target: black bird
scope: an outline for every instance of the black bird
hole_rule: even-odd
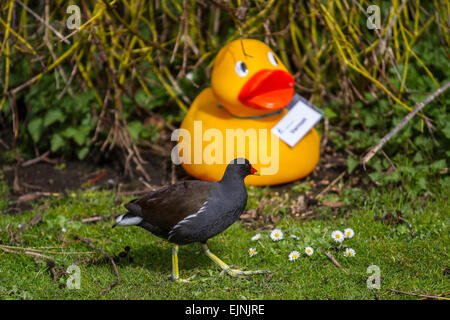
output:
[[[207,245],[207,240],[222,232],[238,220],[246,207],[247,195],[244,178],[249,175],[256,174],[257,170],[253,168],[247,159],[237,158],[229,163],[221,180],[217,182],[191,180],[164,187],[141,198],[133,200],[124,206],[129,212],[118,217],[114,226],[124,226],[137,225],[157,236],[165,239],[174,244],[172,251],[172,273],[171,278],[176,281],[185,282],[191,279],[181,279],[179,275],[177,254],[179,246],[196,242],[200,242],[206,255],[214,261],[223,271],[232,276],[244,278],[248,275],[254,274],[271,273],[265,270],[247,271],[233,269],[211,252]]]

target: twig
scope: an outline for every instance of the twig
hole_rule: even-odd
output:
[[[69,49],[63,54],[55,61],[49,66],[42,71],[42,72],[37,75],[26,81],[20,85],[9,91],[9,96],[13,97],[20,91],[29,86],[35,82],[40,79],[46,74],[52,70],[61,63],[80,46],[80,42],[75,42],[70,49]]]
[[[324,120],[324,134],[321,145],[320,146],[321,151],[320,149],[321,154],[323,153],[328,142],[329,128],[329,120],[330,119],[326,118]]]
[[[23,251],[21,252],[8,249],[0,246],[0,249],[4,251],[5,252],[14,254],[35,256],[35,257],[49,259],[49,260],[53,260],[53,258],[46,255],[42,254],[38,252],[30,251]]]
[[[34,185],[24,182],[22,182],[22,186],[23,186],[27,189],[29,189],[41,191],[42,189],[42,187]]]
[[[430,299],[445,300],[450,300],[450,299],[443,296],[447,294],[436,295],[422,294],[411,292],[407,292],[389,288],[385,289],[394,293],[401,294],[416,296]]]
[[[1,145],[7,150],[11,149],[10,148],[0,137],[0,145]]]
[[[399,220],[404,223],[408,225],[409,231],[411,234],[412,235],[413,235],[412,228],[412,226],[410,222],[404,218],[402,217],[398,214],[397,215],[398,220]]]
[[[336,178],[323,190],[315,197],[317,199],[321,197],[331,189],[346,173],[346,171],[344,171]]]
[[[377,145],[370,150],[362,159],[361,162],[364,168],[366,163],[383,147],[386,142],[390,140],[393,136],[407,124],[409,120],[410,120],[427,105],[431,102],[437,97],[446,91],[450,86],[450,82],[448,82],[438,89],[426,99],[420,103],[416,105],[412,111],[406,116],[403,119],[399,124],[380,140]]]
[[[340,265],[334,257],[333,255],[327,252],[326,251],[324,248],[321,248],[322,251],[333,263],[334,264],[339,268],[341,269],[345,272],[347,272],[347,270]]]
[[[33,253],[44,254],[44,253],[49,254],[60,254],[67,255],[86,254],[91,254],[95,253],[93,251],[77,252],[50,251],[39,249],[24,247],[13,246],[5,245],[0,245],[0,249],[12,249],[16,252],[18,253],[21,251],[15,251],[18,250],[24,250],[29,253]]]
[[[31,165],[39,162],[45,158],[50,154],[50,151],[48,151],[35,158],[22,163],[22,167],[30,166]]]
[[[65,95],[66,91],[70,90],[69,91],[69,95],[70,93],[71,95],[70,86],[78,69],[78,59],[75,63],[70,76],[69,77],[64,88],[61,92],[57,97],[57,101],[60,101],[63,96]]]
[[[94,217],[85,218],[80,221],[83,223],[89,223],[99,221],[105,218],[102,216],[92,216]]]
[[[117,280],[110,284],[108,288],[104,289],[100,292],[100,295],[110,292],[112,288],[120,283],[120,276],[117,267],[116,263],[115,263],[113,258],[107,253],[101,249],[92,244],[92,240],[77,235],[75,238],[76,239],[80,240],[86,243],[92,248],[98,251],[108,258],[113,266],[116,278],[116,279]]]
[[[43,24],[49,29],[59,38],[64,42],[67,44],[70,44],[70,42],[61,34],[52,26],[44,20],[33,11],[27,6],[20,1],[21,0],[16,0],[16,2],[20,4],[23,8],[36,18],[37,20]]]
[[[176,171],[176,167],[174,163],[172,163],[171,168],[171,184],[176,184],[177,180]]]
[[[182,65],[180,71],[177,76],[177,80],[180,80],[186,73],[186,69],[188,53],[189,48],[188,43],[188,35],[189,37],[188,30],[189,25],[188,14],[188,5],[187,0],[183,0],[183,14],[182,18],[183,24],[184,34],[183,45],[184,43]]]
[[[448,295],[450,295],[450,292],[444,292],[446,293],[442,293],[438,295],[437,294],[438,299],[444,297]],[[428,297],[424,297],[419,299],[417,300],[425,300],[429,299]],[[448,300],[448,298],[443,298],[444,300]]]
[[[23,233],[24,230],[28,229],[28,228],[40,223],[42,221],[43,217],[42,215],[36,215],[30,220],[24,224],[19,227],[18,231],[21,233]]]
[[[22,192],[21,191],[19,176],[19,168],[21,164],[21,161],[18,161],[16,165],[15,164],[14,173],[13,188],[14,192],[18,193]]]
[[[36,193],[31,193],[25,194],[20,196],[17,201],[20,203],[24,203],[28,202],[33,201],[43,196],[48,197],[52,197],[50,196],[57,197],[58,197],[62,194],[58,193],[42,192],[34,192]]]

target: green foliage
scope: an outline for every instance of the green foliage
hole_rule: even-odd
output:
[[[72,96],[64,96],[58,100],[58,92],[53,85],[53,75],[45,75],[41,81],[42,85],[38,87],[34,87],[29,93],[25,95],[24,99],[29,108],[27,132],[21,131],[22,138],[27,141],[26,133],[29,133],[33,142],[40,148],[45,149],[51,149],[52,152],[60,152],[68,154],[75,153],[79,159],[84,159],[89,151],[93,132],[97,122],[93,119],[92,110],[99,107],[94,101],[94,94],[91,90]]]
[[[427,190],[429,184],[437,179],[443,184],[448,180],[447,176],[450,142],[450,116],[448,109],[450,102],[450,94],[445,94],[428,105],[422,112],[429,119],[432,126],[432,133],[422,118],[418,115],[384,145],[383,150],[390,159],[385,158],[381,151],[365,165],[369,171],[369,176],[372,181],[381,185],[400,185],[407,190],[416,194]],[[375,98],[368,93],[365,97],[369,103],[365,105],[360,101],[355,104],[350,122],[350,129],[342,135],[336,132],[331,133],[332,140],[338,149],[350,149],[357,154],[363,154],[372,147],[386,134],[406,116],[407,111],[398,107],[393,107],[392,101],[385,97]],[[439,40],[436,35],[430,35],[427,42],[423,42],[414,50],[423,57],[423,62],[435,71],[443,76],[442,83],[447,82],[450,78],[448,70],[437,72],[440,65],[450,67],[445,51],[442,47],[438,46]],[[409,105],[415,105],[426,98],[426,92],[433,92],[436,88],[431,81],[424,81],[420,75],[422,66],[415,62],[411,62],[408,67],[407,88],[425,94],[412,94],[406,95]],[[350,155],[347,157],[348,172],[351,173],[359,166],[360,158]],[[389,73],[389,81],[400,89],[400,84],[397,74],[391,69]],[[402,74],[403,66],[399,65],[399,73]],[[358,110],[361,122],[358,118],[354,109]],[[436,45],[435,49],[431,50],[432,43]],[[366,130],[362,126],[361,121],[364,125]]]
[[[303,182],[301,183],[296,185],[291,188],[292,191],[300,193],[304,193],[308,191],[312,188],[310,183],[308,182]]]
[[[95,14],[95,18],[81,31],[70,37],[70,44],[64,44],[52,33],[41,27],[34,33],[26,32],[30,17],[27,12],[12,9],[13,19],[10,27],[22,36],[0,58],[0,67],[5,76],[0,83],[0,92],[8,92],[34,78],[39,78],[15,93],[16,104],[10,102],[10,95],[0,100],[0,111],[12,128],[14,110],[26,116],[19,118],[20,137],[19,144],[24,151],[38,149],[85,159],[90,152],[108,144],[127,149],[130,143],[157,142],[162,125],[158,115],[168,122],[180,123],[188,106],[204,88],[210,86],[211,68],[218,51],[228,42],[241,36],[263,40],[276,51],[287,68],[296,77],[297,91],[323,109],[331,124],[329,136],[338,149],[349,149],[348,172],[353,174],[358,168],[358,158],[374,145],[406,115],[407,109],[436,90],[436,82],[442,84],[450,79],[450,61],[447,54],[450,41],[445,23],[447,15],[442,1],[425,2],[407,1],[400,13],[398,2],[379,2],[382,24],[377,32],[366,27],[367,17],[363,10],[374,3],[367,1],[289,1],[243,2],[225,1],[223,5],[236,9],[224,10],[213,5],[207,7],[192,0],[183,8],[184,1],[158,1],[128,2],[107,9],[88,2],[83,17]],[[401,184],[417,192],[424,190],[429,181],[445,174],[449,165],[439,162],[450,158],[450,137],[449,94],[444,94],[422,111],[433,128],[433,134],[418,115],[383,148],[396,168],[380,153],[368,163],[370,179],[379,184]],[[49,22],[65,35],[67,31],[60,21],[68,17],[63,6],[51,7]],[[245,18],[233,15],[239,5],[248,5]],[[43,16],[45,7],[29,3],[33,10]],[[187,31],[179,18],[187,14]],[[7,21],[7,10],[2,10],[2,20]],[[128,133],[132,139],[120,139]],[[41,45],[45,34],[47,45]],[[72,82],[65,79],[73,74]],[[0,35],[8,36],[2,28]],[[5,44],[12,39],[2,39]],[[92,142],[95,131],[97,140]]]
[[[154,126],[152,125],[146,126],[140,121],[136,120],[129,123],[128,124],[128,129],[133,139],[137,142],[138,142],[140,138],[144,139],[153,143],[155,142],[159,135],[159,133],[158,129]]]
[[[3,172],[0,171],[0,212],[4,212],[3,211],[7,206],[9,201],[8,200],[9,194],[10,196],[10,191],[8,185],[5,180],[4,177]]]

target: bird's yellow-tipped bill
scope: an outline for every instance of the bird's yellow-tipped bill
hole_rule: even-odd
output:
[[[257,170],[253,167],[251,167],[251,174],[253,175],[260,176],[260,173],[257,171],[259,170]]]

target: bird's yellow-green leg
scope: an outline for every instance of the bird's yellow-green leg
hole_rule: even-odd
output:
[[[243,278],[248,278],[245,276],[249,275],[260,274],[264,274],[271,273],[271,271],[266,270],[262,270],[246,271],[238,269],[233,269],[214,254],[210,251],[206,243],[202,243],[202,247],[206,255],[212,260],[225,272],[229,275],[234,277]]]
[[[179,246],[178,245],[174,245],[172,248],[172,272],[171,279],[177,282],[188,282],[193,279],[196,275],[193,276],[186,279],[180,278],[179,276],[178,257],[178,250]]]

